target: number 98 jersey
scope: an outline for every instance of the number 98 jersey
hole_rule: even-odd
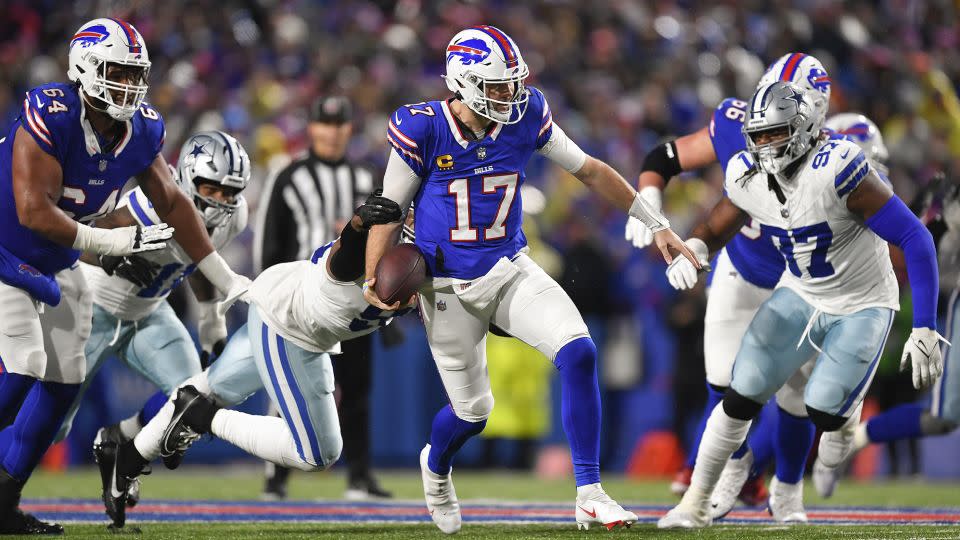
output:
[[[486,274],[501,257],[512,257],[527,244],[522,229],[522,208],[520,188],[525,178],[524,169],[531,155],[549,142],[553,125],[550,110],[542,93],[536,88],[528,87],[529,104],[522,118],[515,124],[491,123],[486,132],[474,138],[455,118],[448,101],[433,101],[403,106],[396,110],[389,121],[387,139],[397,153],[422,180],[414,200],[416,211],[415,227],[416,243],[424,256],[432,276],[472,279]]]
[[[149,167],[162,149],[165,130],[160,114],[145,103],[125,125],[125,130],[111,151],[102,151],[99,139],[86,117],[85,106],[76,85],[67,83],[49,83],[27,92],[22,103],[22,110],[5,138],[0,139],[0,244],[13,254],[45,274],[50,275],[72,265],[79,256],[79,251],[57,244],[21,225],[18,219],[12,186],[12,153],[15,137],[20,127],[45,152],[58,161],[62,171],[63,187],[57,206],[75,221],[87,222],[107,214],[114,209],[126,182]]]
[[[389,323],[393,317],[405,314],[413,308],[396,311],[383,311],[369,304],[363,296],[362,279],[355,282],[336,281],[327,271],[327,262],[334,242],[315,250],[311,259],[274,265],[262,272],[254,281],[249,291],[251,301],[257,306],[260,317],[278,334],[308,351],[319,353],[326,352],[335,354],[340,352],[339,343],[368,334]]]
[[[861,149],[854,143],[844,140],[831,140],[822,143],[805,157],[793,179],[779,184],[787,201],[782,204],[768,185],[767,175],[757,172],[750,155],[745,152],[735,155],[726,169],[725,190],[730,200],[759,223],[762,234],[769,236],[786,261],[786,268],[777,287],[788,287],[813,306],[828,314],[845,315],[870,307],[885,307],[898,310],[898,285],[893,270],[886,242],[866,227],[860,218],[846,207],[847,198],[871,170]]]

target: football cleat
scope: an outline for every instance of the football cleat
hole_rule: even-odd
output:
[[[691,510],[687,508],[681,503],[672,509],[657,522],[657,529],[696,529],[708,527],[712,524],[712,519],[708,510],[708,506],[704,506],[697,510]]]
[[[426,504],[432,519],[441,531],[447,534],[454,534],[461,529],[462,521],[460,507],[452,481],[452,468],[450,473],[443,475],[432,472],[428,466],[428,457],[431,446],[427,444],[420,453],[420,463]]]
[[[775,521],[782,523],[808,523],[808,518],[803,503],[803,481],[793,484],[782,483],[775,476],[770,485],[770,496],[768,500],[768,511]]]
[[[54,523],[49,523],[39,520],[33,515],[22,512],[19,508],[15,508],[12,512],[4,516],[0,516],[0,535],[64,535],[64,530],[61,525]]]
[[[723,519],[735,506],[742,489],[745,485],[754,461],[752,451],[748,451],[741,459],[728,459],[711,496],[711,517],[715,520]]]
[[[670,491],[675,495],[682,497],[689,487],[691,480],[693,471],[692,467],[685,466],[676,473],[670,485]]]
[[[575,516],[578,529],[587,531],[593,524],[603,525],[607,530],[611,530],[618,526],[628,528],[638,520],[637,515],[625,509],[610,497],[605,492],[598,484],[596,488],[582,495],[578,495],[575,504]]]
[[[834,493],[840,479],[842,466],[834,467],[829,467],[825,465],[819,457],[815,461],[812,470],[812,478],[816,492],[823,498],[830,498]]]
[[[392,498],[392,493],[382,488],[375,478],[369,476],[365,478],[355,479],[350,481],[344,495],[344,499],[356,501],[384,499]]]
[[[94,442],[94,449],[104,441],[109,441],[117,444],[118,446],[131,440],[124,436],[118,423],[112,425],[103,427],[98,430]],[[127,507],[132,508],[138,503],[140,499],[141,482],[139,477],[131,480],[126,501]]]
[[[160,455],[165,466],[169,469],[176,469],[182,461],[184,455],[191,445],[198,440],[204,431],[197,426],[194,417],[201,412],[200,409],[207,409],[215,405],[208,398],[199,393],[195,387],[188,385],[178,389],[176,397],[173,402],[174,410],[171,419],[160,440]]]
[[[130,485],[130,479],[124,475],[118,472],[118,444],[111,441],[103,441],[94,448],[94,456],[100,472],[102,485],[102,498],[107,515],[111,518],[114,528],[122,528],[125,523],[128,492]]]
[[[738,497],[741,502],[746,506],[751,507],[760,506],[764,505],[769,497],[769,492],[767,488],[764,473],[759,475],[749,478],[742,488]]]

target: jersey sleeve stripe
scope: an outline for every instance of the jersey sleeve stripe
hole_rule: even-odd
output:
[[[865,162],[861,168],[842,186],[838,190],[837,192],[839,196],[843,196],[855,189],[861,182],[870,170],[869,164]]]
[[[24,112],[23,114],[27,121],[27,126],[35,136],[44,142],[49,146],[53,146],[51,141],[43,132],[36,123],[33,114],[34,110],[30,108],[29,100],[25,99],[24,104]]]
[[[835,187],[839,188],[842,184],[846,182],[852,174],[865,160],[865,155],[860,151],[855,158],[835,177]]]
[[[129,197],[130,205],[140,222],[145,226],[155,225],[143,209],[135,192],[132,192]]]
[[[33,116],[33,118],[37,125],[44,134],[51,136],[51,134],[49,130],[46,126],[42,118],[39,114],[35,109],[31,108],[30,111]]]
[[[391,145],[398,151],[403,155],[408,157],[414,160],[422,165],[423,163],[421,158],[415,154],[409,151],[404,148],[398,143],[388,134],[387,138]]]
[[[388,128],[390,132],[394,134],[398,140],[402,142],[410,148],[417,148],[418,146],[415,141],[404,135],[390,119]]]
[[[542,136],[542,135],[552,127],[552,114],[550,114],[546,119],[540,130],[538,134],[538,137]]]

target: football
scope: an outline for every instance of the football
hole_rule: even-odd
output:
[[[418,248],[414,244],[405,243],[389,248],[376,265],[374,289],[378,297],[386,304],[391,305],[398,301],[404,304],[423,285],[427,278],[426,263]]]

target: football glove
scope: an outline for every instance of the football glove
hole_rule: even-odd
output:
[[[666,273],[670,284],[677,290],[684,290],[691,289],[697,285],[699,271],[687,258],[677,255],[667,268]],[[691,238],[684,242],[700,263],[704,272],[709,271],[710,266],[708,261],[709,253],[707,246],[703,241],[697,238]]]
[[[107,274],[112,276],[115,275],[124,279],[142,288],[148,287],[154,280],[158,274],[160,269],[159,265],[142,257],[134,255],[123,256],[101,255],[99,258],[100,265]]]
[[[913,328],[904,348],[901,358],[900,371],[904,371],[909,365],[912,371],[913,386],[917,389],[925,388],[933,384],[942,373],[943,369],[943,363],[941,349],[938,342],[942,341],[950,345],[943,336],[931,328]]]
[[[378,189],[371,194],[366,200],[364,204],[359,207],[355,210],[356,215],[360,217],[363,229],[367,230],[374,225],[390,223],[401,220],[402,212],[398,204],[394,201],[388,198],[382,196],[382,190]]]

